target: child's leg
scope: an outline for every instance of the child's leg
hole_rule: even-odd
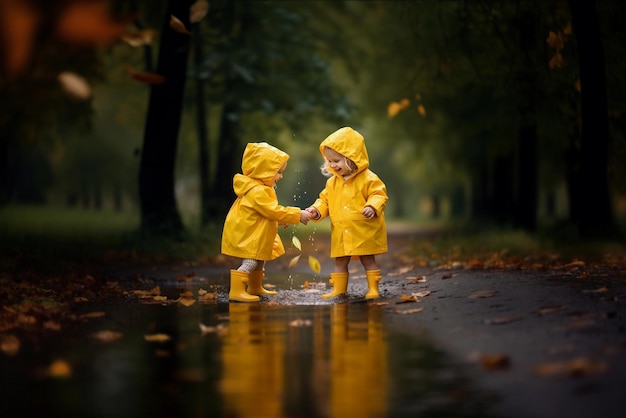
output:
[[[351,257],[349,256],[346,256],[342,257],[337,257],[335,260],[335,266],[334,271],[335,273],[344,272],[348,272],[348,266],[351,259]]]
[[[248,287],[247,291],[252,295],[261,295],[272,296],[278,293],[275,291],[271,291],[266,289],[262,286],[262,282],[264,278],[264,266],[265,262],[262,260],[256,260],[257,262],[256,267],[251,271],[249,279]]]
[[[360,260],[366,271],[369,270],[378,270],[379,268],[375,260],[375,256],[373,255],[362,255],[361,257],[360,255]]]
[[[250,273],[255,270],[262,269],[264,265],[264,261],[251,259],[243,259],[242,263],[238,269],[236,270],[243,271],[249,273]]]
[[[344,257],[337,257],[335,260],[335,265],[334,272],[330,274],[331,278],[330,280],[330,284],[333,285],[333,289],[331,293],[325,294],[321,297],[325,299],[340,295],[347,293],[348,277],[348,265],[350,261],[351,257],[349,256]]]

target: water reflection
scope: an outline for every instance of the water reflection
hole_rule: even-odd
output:
[[[349,305],[341,304],[313,311],[295,307],[278,307],[273,309],[257,304],[233,304],[229,306],[230,332],[224,339],[222,350],[223,375],[219,386],[224,398],[224,407],[227,414],[242,417],[334,417],[357,416],[365,418],[385,417],[387,412],[388,385],[387,346],[383,333],[380,307],[373,305],[351,310]]]

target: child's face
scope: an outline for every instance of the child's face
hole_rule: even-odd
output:
[[[328,167],[329,167],[340,175],[343,176],[350,174],[352,170],[346,165],[346,159],[344,156],[329,148],[324,148],[324,154],[326,159],[326,163]]]
[[[284,163],[283,163],[273,178],[273,185],[275,185],[279,180],[283,178],[283,173],[286,168],[287,164],[287,162],[286,162]]]

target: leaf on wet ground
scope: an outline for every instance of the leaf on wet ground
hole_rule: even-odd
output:
[[[520,320],[522,317],[518,315],[509,315],[511,316],[506,316],[489,319],[487,319],[484,321],[486,324],[493,325],[501,325],[506,324]]]
[[[423,283],[427,282],[427,278],[424,276],[409,276],[405,278],[410,281],[406,284],[414,284]]]
[[[19,352],[21,345],[19,338],[14,335],[0,335],[0,350],[4,353],[9,356],[15,356]]]
[[[150,342],[166,342],[172,339],[169,335],[162,333],[156,333],[154,334],[145,334],[144,337],[145,341]]]
[[[118,331],[107,330],[103,330],[94,333],[89,336],[93,339],[106,343],[117,341],[123,338],[123,333]]]
[[[563,310],[563,305],[552,305],[548,306],[543,306],[539,308],[537,312],[540,314],[544,315],[553,313],[558,312]]]
[[[473,292],[467,297],[471,299],[482,298],[489,298],[494,296],[495,292],[492,290],[480,290]]]
[[[394,271],[387,273],[387,276],[393,277],[395,276],[399,276],[405,274],[414,269],[411,267],[403,267]]]
[[[541,376],[568,376],[573,378],[599,374],[607,372],[609,366],[607,362],[601,360],[597,360],[584,357],[578,357],[568,361],[558,362],[550,362],[539,364],[533,368],[534,373]]]
[[[395,309],[394,313],[395,312],[397,314],[410,314],[422,312],[424,308],[415,308],[411,309]]]
[[[600,293],[604,293],[608,291],[609,289],[606,287],[601,287],[591,290],[583,290],[583,293],[596,294]]]
[[[95,312],[91,312],[80,315],[80,318],[83,319],[87,319],[100,318],[105,316],[106,314],[105,312],[99,311],[93,311]]]
[[[479,362],[484,369],[491,371],[505,370],[510,368],[511,364],[511,360],[509,355],[502,353],[494,353],[490,354],[484,354],[479,357]]]

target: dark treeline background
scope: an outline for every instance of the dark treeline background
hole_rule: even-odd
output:
[[[390,199],[387,211],[389,219],[418,221],[439,220],[488,224],[532,230],[557,226],[575,229],[581,237],[610,236],[619,231],[626,212],[626,115],[625,5],[617,0],[424,1],[102,0],[34,0],[27,2],[0,1],[0,58],[0,204],[65,206],[138,213],[143,233],[178,234],[186,229],[220,224],[233,199],[232,177],[240,168],[241,152],[248,141],[268,141],[291,154],[289,167],[277,190],[282,204],[305,206],[312,203],[325,180],[319,173],[319,142],[340,126],[350,125],[365,135],[372,169],[387,183]]]

